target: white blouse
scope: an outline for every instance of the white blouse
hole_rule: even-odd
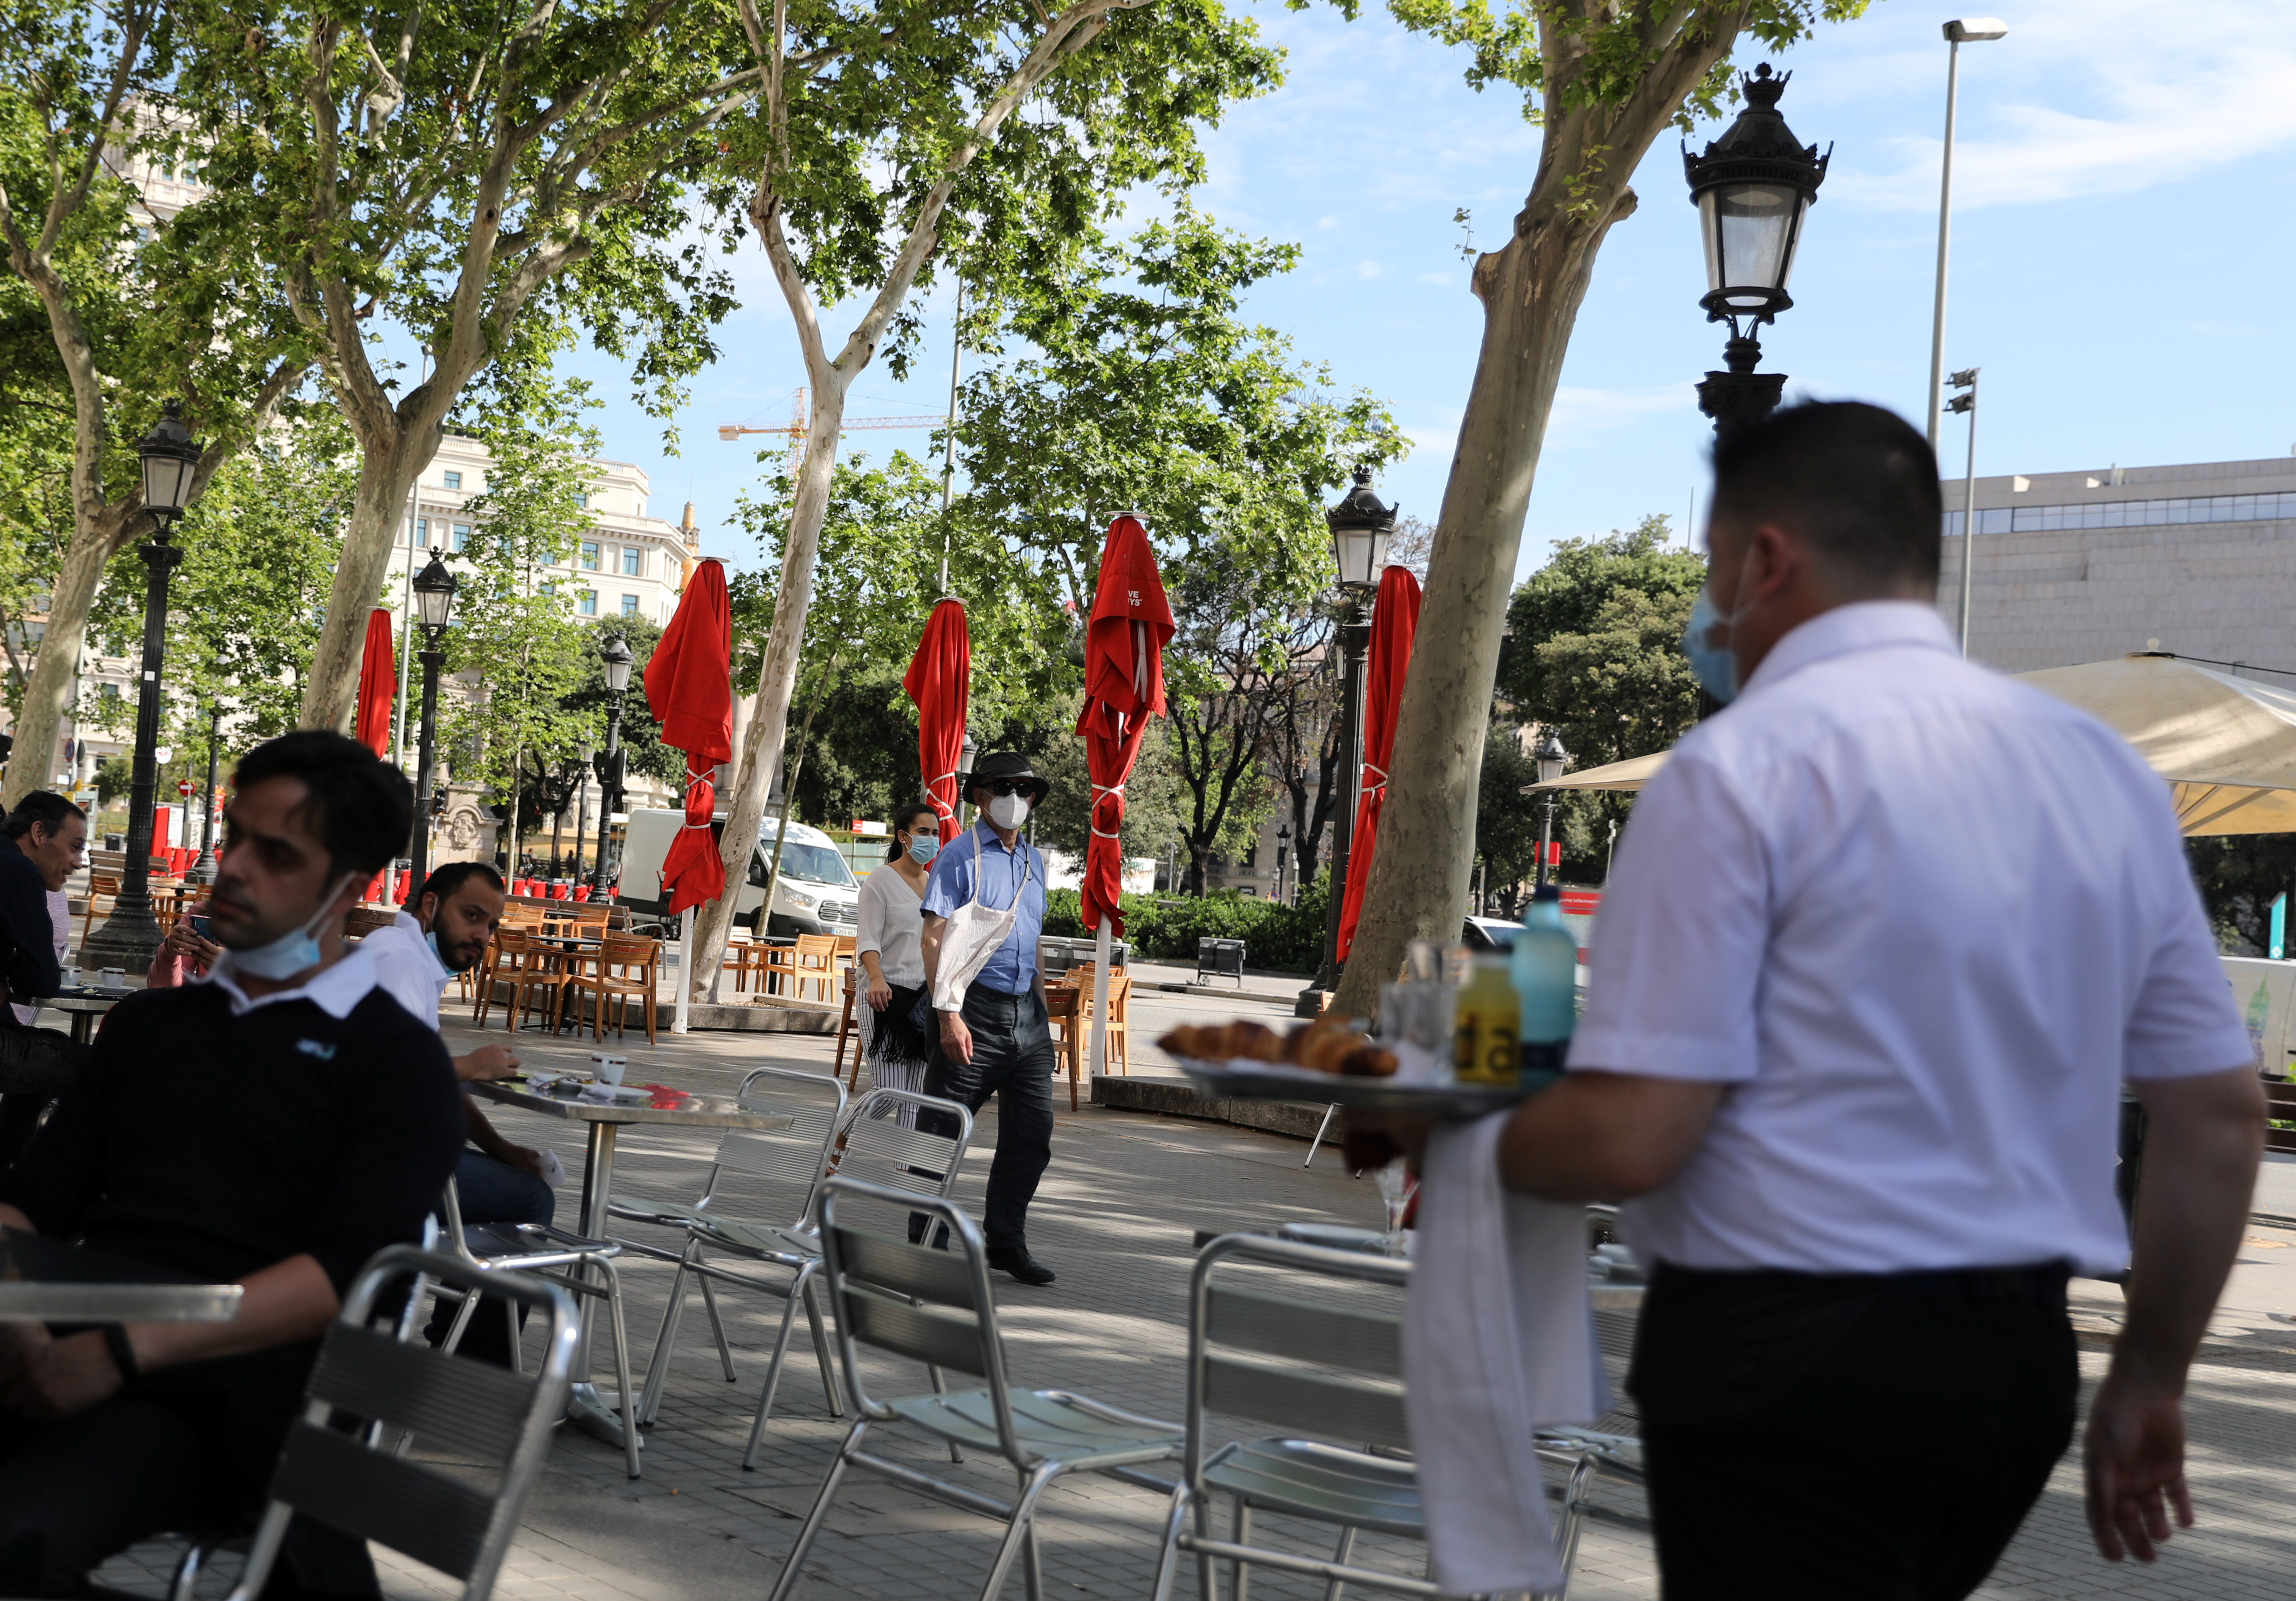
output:
[[[906,988],[921,987],[926,980],[921,948],[922,899],[901,876],[895,864],[888,863],[873,872],[863,883],[859,892],[857,953],[874,951],[880,955],[880,965],[888,982]]]

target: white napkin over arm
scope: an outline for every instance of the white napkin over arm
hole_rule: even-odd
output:
[[[1439,1126],[1431,1137],[1422,1165],[1420,1218],[1402,1334],[1407,1416],[1431,1547],[1431,1578],[1447,1596],[1557,1590],[1563,1577],[1550,1528],[1534,1429],[1554,1424],[1590,1424],[1610,1408],[1609,1387],[1593,1334],[1584,1206],[1546,1202],[1509,1192],[1500,1184],[1497,1149],[1509,1113],[1498,1112],[1472,1122]]]

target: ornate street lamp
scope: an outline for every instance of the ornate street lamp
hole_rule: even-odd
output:
[[[1535,751],[1534,758],[1540,784],[1552,784],[1562,776],[1569,759],[1569,754],[1555,733],[1550,729]],[[1535,874],[1535,889],[1546,883],[1556,806],[1556,792],[1549,790],[1544,792],[1541,846]]]
[[[1728,321],[1733,333],[1725,349],[1726,372],[1709,372],[1699,388],[1701,407],[1721,432],[1762,417],[1776,406],[1786,375],[1754,372],[1762,353],[1754,332],[1792,304],[1787,287],[1806,214],[1825,174],[1831,153],[1800,145],[1775,106],[1792,74],[1775,78],[1766,62],[1741,81],[1747,107],[1702,157],[1682,151],[1692,199],[1699,209],[1710,290],[1701,300],[1710,322]]]
[[[1340,504],[1325,510],[1339,579],[1341,612],[1337,631],[1341,649],[1343,746],[1340,773],[1342,791],[1336,811],[1323,961],[1316,976],[1298,998],[1294,1014],[1309,1017],[1320,1012],[1320,992],[1335,989],[1341,972],[1336,947],[1348,875],[1352,821],[1357,809],[1361,773],[1363,681],[1371,629],[1370,605],[1384,567],[1398,508],[1382,504],[1373,491],[1370,468],[1358,466],[1351,490]]]
[[[217,867],[213,839],[220,711],[219,702],[210,702],[210,734],[206,777],[201,849],[188,876],[194,882],[209,885],[215,881]]]
[[[1285,869],[1292,833],[1287,823],[1279,825],[1276,834],[1275,858],[1276,900],[1288,904],[1289,898],[1286,893]]]
[[[150,907],[149,864],[153,830],[167,598],[171,574],[184,553],[168,542],[172,527],[185,509],[201,450],[182,421],[179,401],[167,400],[162,416],[136,445],[144,483],[144,505],[154,516],[155,534],[140,553],[147,569],[147,588],[126,863],[112,915],[84,941],[84,964],[144,971],[158,950],[162,936]]]
[[[968,725],[964,731],[959,758],[958,772],[968,779],[977,762],[980,748],[976,736]],[[964,817],[965,809],[969,803],[969,783],[968,792],[957,795],[955,817],[961,821]]]
[[[614,883],[611,860],[612,825],[615,813],[620,809],[625,759],[619,737],[622,703],[635,658],[625,638],[611,635],[602,643],[600,654],[610,698],[609,725],[605,750],[595,759],[602,788],[598,864],[593,877],[594,896],[604,891]]]
[[[424,645],[419,655],[424,675],[419,732],[418,765],[414,792],[418,807],[410,848],[410,894],[419,894],[427,876],[430,812],[434,805],[436,697],[444,653],[439,645],[450,623],[459,579],[444,563],[439,548],[431,547],[429,562],[411,583],[416,617],[423,630]]]

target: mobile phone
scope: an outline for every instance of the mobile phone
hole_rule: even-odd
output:
[[[186,913],[185,920],[193,934],[200,939],[212,942],[209,917],[205,913]]]

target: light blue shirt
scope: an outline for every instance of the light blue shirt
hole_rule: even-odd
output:
[[[932,864],[922,905],[922,914],[946,918],[975,896],[975,841],[979,842],[980,900],[986,908],[1000,911],[1018,906],[1013,932],[973,981],[977,985],[1013,996],[1031,990],[1037,974],[1037,951],[1046,911],[1045,866],[1042,858],[1021,839],[1009,850],[985,820],[943,848]]]

